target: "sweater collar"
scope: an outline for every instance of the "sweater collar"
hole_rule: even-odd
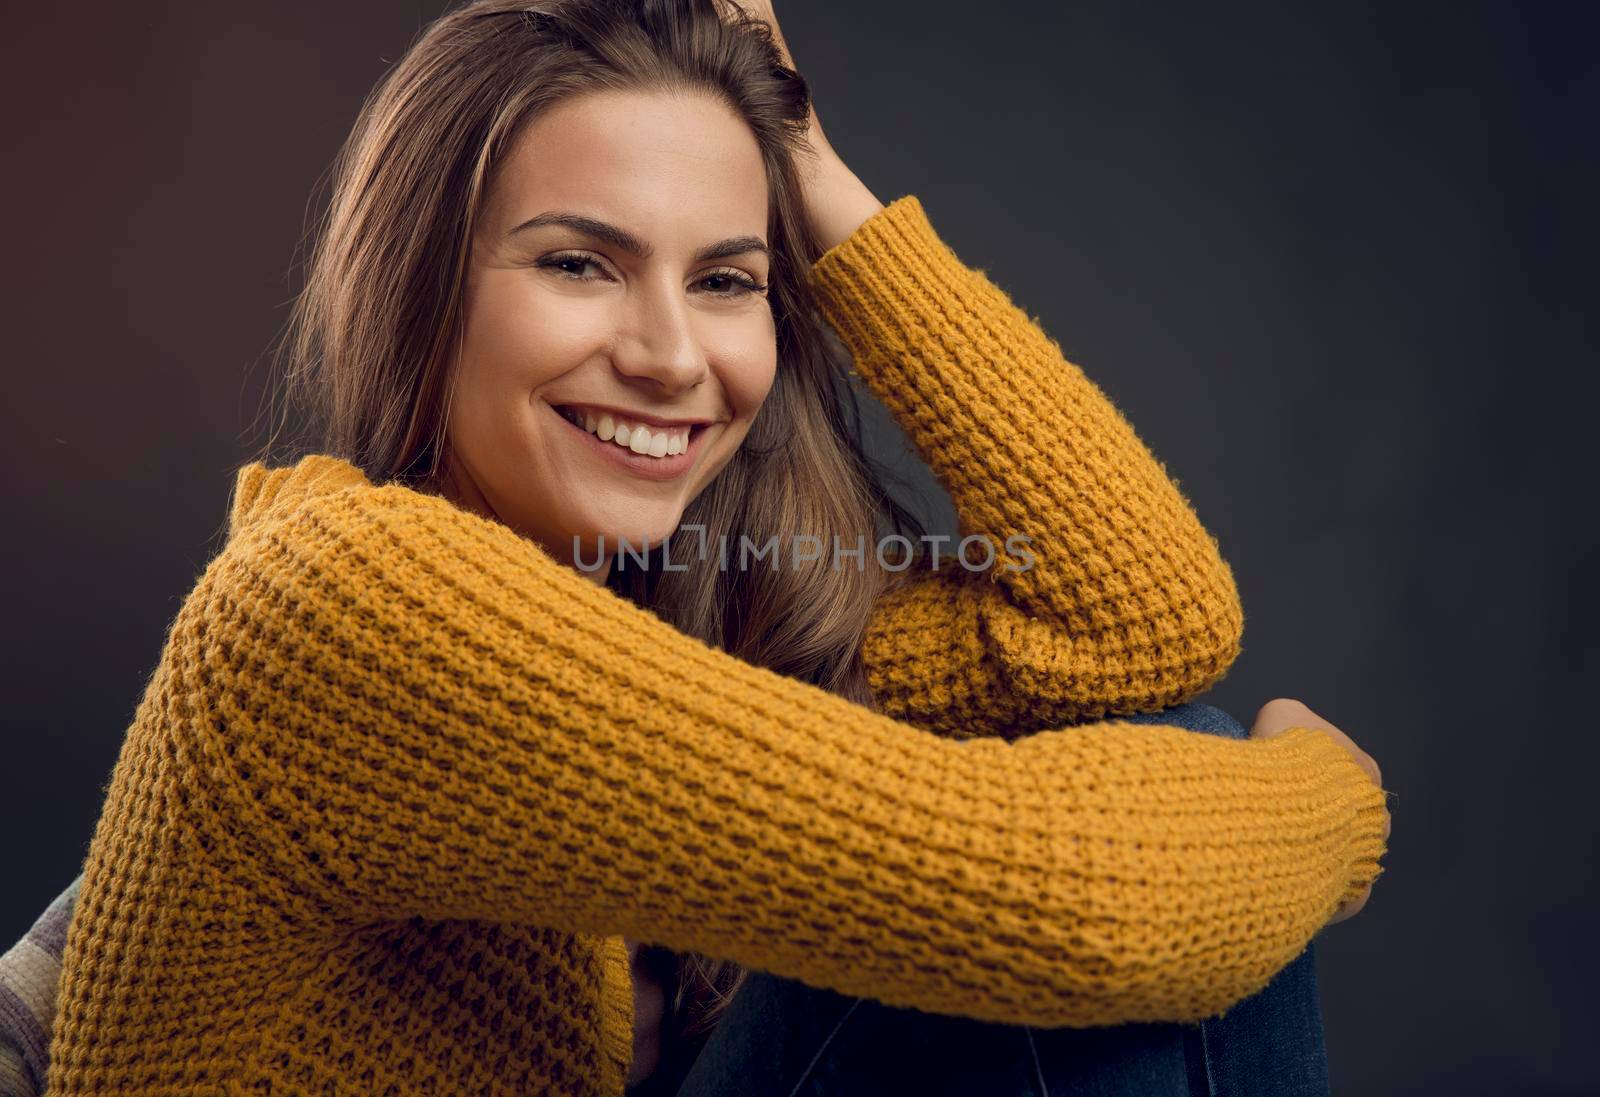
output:
[[[324,454],[309,454],[290,466],[270,468],[261,462],[251,462],[243,466],[236,475],[230,512],[229,539],[237,537],[272,513],[318,496],[355,486],[371,486],[371,482],[358,467],[344,459]]]

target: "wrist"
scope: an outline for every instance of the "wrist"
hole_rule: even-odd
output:
[[[846,240],[865,221],[885,206],[860,179],[835,157],[832,163],[824,163],[808,189],[807,207],[813,230],[824,253]]]

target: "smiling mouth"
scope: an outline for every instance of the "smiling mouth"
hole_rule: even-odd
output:
[[[572,405],[548,405],[572,428],[585,436],[588,444],[597,448],[604,457],[632,471],[650,478],[666,478],[685,471],[695,463],[702,438],[709,424],[701,424],[667,427],[631,422],[621,418]]]

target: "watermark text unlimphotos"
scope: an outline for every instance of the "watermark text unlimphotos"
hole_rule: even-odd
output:
[[[818,535],[793,535],[787,555],[780,551],[780,539],[776,534],[760,544],[741,534],[736,545],[730,545],[727,533],[717,537],[715,564],[719,570],[745,570],[763,564],[773,571],[826,561],[833,571],[853,564],[859,572],[865,570],[868,550],[866,535],[858,535],[853,547],[832,534],[830,549]],[[1027,535],[1012,535],[1005,539],[1005,555],[1014,559],[1002,560],[987,534],[973,534],[959,540],[944,558],[970,571],[987,571],[997,567],[1020,573],[1033,567],[1035,556],[1023,546],[1032,541]],[[686,524],[660,542],[660,570],[671,572],[688,571],[691,560],[704,565],[712,560],[710,543],[703,525]],[[871,550],[881,568],[894,573],[917,564],[913,539],[898,533],[880,537]],[[620,537],[614,553],[619,571],[631,565],[647,571],[652,567],[649,539],[635,547],[627,537]],[[573,559],[578,570],[586,572],[598,571],[609,559],[605,535],[599,537],[594,560],[584,560],[582,538],[573,536]],[[948,534],[922,534],[919,540],[930,547],[920,558],[931,571],[940,568],[941,547],[957,539]],[[694,543],[674,561],[675,538],[694,533]]]

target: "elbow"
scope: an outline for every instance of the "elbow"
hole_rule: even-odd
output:
[[[1223,678],[1242,652],[1244,612],[1232,569],[1216,550],[1214,541],[1211,566],[1200,569],[1187,586],[1190,596],[1186,600],[1180,675],[1184,681],[1183,700],[1188,700],[1210,688]]]

